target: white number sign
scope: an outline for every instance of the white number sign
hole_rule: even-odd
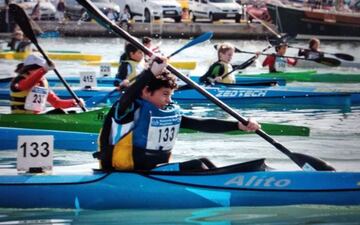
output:
[[[41,168],[44,170],[51,170],[53,165],[53,143],[54,139],[52,135],[36,136],[30,135],[28,136],[18,136],[17,155],[17,170],[22,171],[28,171],[32,168]]]
[[[96,74],[94,71],[81,71],[80,74],[80,84],[81,88],[93,88],[97,87],[97,83]]]
[[[107,76],[111,76],[111,64],[109,63],[101,63],[100,66],[100,76],[106,77]]]

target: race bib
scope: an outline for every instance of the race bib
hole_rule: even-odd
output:
[[[26,99],[24,108],[27,110],[35,111],[40,112],[45,110],[47,100],[48,92],[48,88],[41,87],[37,86],[33,87],[27,96]]]
[[[180,125],[181,117],[177,116],[172,116],[168,117],[151,117],[149,125],[149,131],[148,133],[146,149],[159,150],[168,150],[172,149],[175,143],[179,129]]]
[[[275,64],[276,71],[281,72],[287,71],[286,70],[286,62],[285,60],[281,58],[277,58]]]

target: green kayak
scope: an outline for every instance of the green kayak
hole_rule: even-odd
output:
[[[250,77],[265,78],[280,79],[284,79],[288,82],[294,82],[292,81],[303,82],[316,82],[339,83],[349,83],[360,82],[360,74],[352,74],[330,73],[319,73],[318,74],[316,70],[310,70],[306,71],[286,72],[270,73],[248,74],[238,74],[239,77]]]
[[[29,128],[42,129],[55,130],[74,131],[83,132],[98,133],[103,123],[105,116],[110,108],[103,108],[97,110],[79,113],[61,114],[42,114],[38,115],[30,114],[0,114],[0,127],[6,127]],[[309,128],[301,126],[279,124],[267,123],[262,123],[262,129],[270,135],[281,135],[304,136],[309,136],[310,130]],[[193,133],[198,131],[186,129],[181,129],[180,133]],[[236,131],[234,132],[229,132],[226,134],[248,134],[249,132]]]

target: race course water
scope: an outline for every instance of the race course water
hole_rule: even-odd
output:
[[[105,210],[99,211],[81,210],[39,209],[26,210],[14,209],[0,209],[0,224],[202,224],[207,225],[252,224],[360,224],[360,207],[306,206],[274,207],[243,207],[176,210]],[[234,107],[243,117],[253,117],[259,121],[307,126],[311,129],[309,137],[278,136],[274,138],[287,147],[290,151],[308,154],[322,159],[328,162],[339,171],[360,171],[360,107],[356,106],[348,109],[328,108],[290,108],[285,105],[272,108],[265,106],[259,108],[251,107]],[[172,161],[183,161],[201,157],[209,157],[216,165],[221,166],[262,158],[266,158],[267,163],[270,167],[281,170],[295,170],[299,168],[277,149],[255,134],[238,136],[219,134],[196,133],[179,135],[178,140],[173,151]],[[61,38],[57,39],[40,39],[39,43],[46,50],[77,50],[86,53],[101,54],[105,61],[117,61],[124,47],[124,40],[117,38],[82,39],[78,38]],[[210,64],[216,60],[216,51],[213,46],[221,41],[211,41],[193,47],[178,54],[174,59],[185,60],[196,60],[198,64],[197,69],[190,74],[202,75]],[[97,161],[87,152],[56,150],[54,157],[54,166],[90,167],[97,168]],[[205,105],[182,105],[188,115],[232,119],[229,115],[211,104]],[[355,43],[322,43],[322,50],[329,52],[341,52],[354,54],[356,62],[360,62],[360,43]],[[92,70],[98,73],[100,68],[85,65],[80,62],[74,62],[56,61],[57,68],[63,76],[78,75],[80,71]],[[259,51],[267,46],[266,41],[235,41],[229,40],[239,48],[249,51]],[[359,84],[288,83],[292,86],[341,87],[342,90],[360,90]],[[161,50],[167,56],[185,44],[189,40],[161,40]],[[16,152],[12,150],[0,151],[0,167],[9,167],[16,168]],[[5,77],[10,75],[19,61],[12,61],[0,60],[0,77]],[[320,70],[325,72],[360,73],[360,68],[326,68]],[[244,54],[235,54],[233,61],[240,63],[252,56]],[[246,70],[250,72],[264,70],[254,66]],[[1,113],[9,112],[8,107],[0,107]],[[299,42],[291,45],[306,46],[306,42]],[[289,48],[289,55],[295,55],[296,51]]]

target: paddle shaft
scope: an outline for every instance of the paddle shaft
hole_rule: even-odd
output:
[[[267,24],[262,20],[249,11],[247,11],[247,13],[257,20],[266,28],[278,38],[281,39],[281,35],[273,29]]]
[[[108,19],[99,9],[90,2],[86,0],[77,0],[83,7],[90,11],[90,13],[98,20],[102,20],[98,22],[105,26],[124,38],[146,54],[152,57],[153,53],[135,38],[122,29],[113,22]],[[205,96],[211,101],[242,123],[246,125],[248,124],[248,121],[230,107],[208,92],[203,88],[187,77],[179,72],[173,66],[169,65],[167,67],[168,70],[182,80],[187,84],[195,89]],[[255,132],[291,159],[301,168],[307,162],[302,162],[298,159],[295,159],[295,155],[289,150],[281,144],[264,132],[264,131],[260,129]]]
[[[32,42],[43,56],[46,61],[47,61],[48,65],[51,65],[51,61],[47,55],[38,43],[34,33],[28,17],[23,8],[15,4],[10,4],[10,8],[14,14],[14,16],[15,20],[20,27],[24,33]],[[87,111],[86,108],[81,105],[79,99],[59,73],[55,67],[54,71],[60,80],[64,85],[71,95],[75,100],[81,108],[83,111]]]
[[[279,56],[279,57],[295,59],[299,60],[312,61],[329,66],[338,66],[342,63],[340,61],[334,58],[325,57],[321,57],[318,59],[308,59],[299,57],[287,56]],[[238,50],[241,51],[243,53],[251,54],[255,54],[255,52],[253,52]],[[274,54],[269,54],[261,53],[258,55],[263,55],[267,56],[272,55]]]
[[[332,53],[320,51],[317,52],[310,49],[305,49],[306,50],[307,50],[318,53],[322,54],[320,53],[331,55],[333,55],[338,58],[348,61],[353,61],[354,59],[354,57],[352,55],[343,53]],[[289,45],[288,46],[288,47],[296,49],[303,49],[305,48],[303,48]]]

